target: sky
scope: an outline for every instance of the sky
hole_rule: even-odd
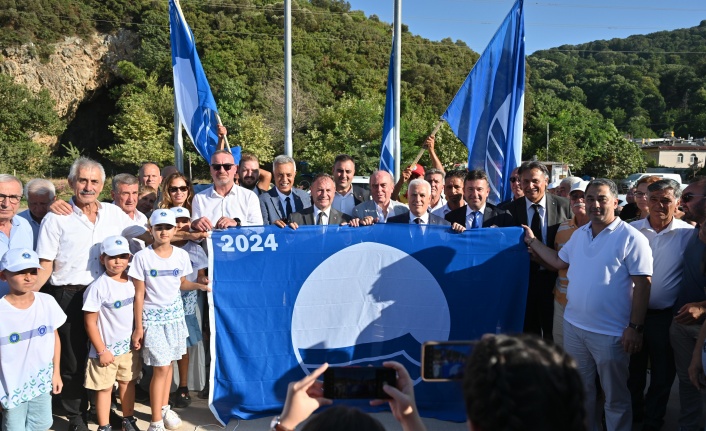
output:
[[[559,0],[555,2],[537,2],[525,0],[524,6],[525,24],[526,54],[566,44],[574,45],[591,41],[625,37],[636,34],[646,34],[660,31],[699,26],[700,20],[706,20],[706,0],[595,0]],[[408,25],[411,33],[436,41],[449,37],[455,41],[460,39],[477,52],[482,52],[513,4],[513,0],[402,0],[402,23]],[[375,13],[382,21],[392,23],[393,17],[394,0],[348,0],[352,10],[363,10],[367,17]]]

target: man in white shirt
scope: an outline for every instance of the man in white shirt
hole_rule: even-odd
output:
[[[234,178],[237,171],[237,166],[231,153],[225,150],[217,150],[211,157],[210,170],[214,185],[195,195],[192,204],[192,229],[201,232],[239,226],[255,226],[264,225],[258,198],[253,192],[235,184]]]
[[[111,195],[113,199],[113,204],[117,205],[124,212],[132,219],[135,225],[148,228],[148,220],[147,216],[137,209],[139,182],[137,177],[127,173],[123,173],[113,176]],[[136,239],[133,239],[129,241],[130,252],[134,255],[138,251],[142,250],[145,246],[144,240]]]
[[[325,173],[317,177],[312,184],[311,188],[311,192],[314,205],[304,209],[300,212],[295,212],[290,215],[289,220],[289,225],[292,229],[296,229],[301,225],[339,225],[350,221],[350,217],[332,207],[334,198],[335,184],[333,178]],[[281,227],[285,225],[276,224]]]
[[[652,249],[654,270],[647,313],[645,321],[643,349],[631,356],[628,384],[631,392],[634,422],[640,422],[644,416],[643,428],[659,430],[662,426],[673,382],[676,374],[673,350],[671,346],[669,333],[673,315],[672,310],[678,296],[683,272],[683,253],[693,233],[693,226],[674,217],[682,194],[680,184],[670,179],[664,179],[648,185],[648,193],[649,217],[631,223],[647,238]],[[649,390],[645,393],[648,359],[651,366]]]
[[[430,202],[429,205],[428,212],[432,213],[442,208],[446,203],[446,201],[442,194],[445,180],[445,173],[442,169],[432,168],[425,171],[424,179],[430,184],[431,190]]]
[[[467,171],[459,169],[447,172],[444,178],[444,192],[446,199],[446,204],[431,213],[440,217],[444,217],[453,210],[466,206],[466,202],[464,199],[464,184]]]
[[[536,239],[530,227],[523,225],[526,243],[546,264],[555,269],[568,269],[569,285],[567,291],[568,301],[564,316],[564,348],[576,361],[585,389],[585,405],[590,431],[601,420],[595,416],[596,386],[596,375],[598,375],[605,395],[605,418],[608,431],[632,431],[632,410],[627,382],[630,356],[642,349],[645,316],[649,299],[652,270],[652,252],[646,238],[638,231],[615,216],[615,210],[618,205],[617,188],[611,180],[598,179],[589,183],[584,196],[590,219],[589,223],[577,229],[561,250],[557,252]]]
[[[333,203],[333,208],[352,217],[354,207],[370,199],[370,193],[362,187],[352,184],[352,181],[355,175],[355,163],[352,157],[343,153],[335,158],[333,172],[333,177],[336,187]]]
[[[450,226],[449,222],[442,218],[429,213],[428,210],[431,197],[431,187],[429,183],[423,179],[418,178],[411,181],[408,188],[409,207],[409,211],[397,216],[388,218],[388,223],[404,223],[411,224],[434,225]]]
[[[394,185],[394,180],[388,171],[376,170],[370,177],[369,181],[372,200],[366,201],[356,206],[353,211],[353,220],[350,221],[352,226],[360,225],[365,226],[375,223],[385,223],[388,218],[408,212],[408,208],[406,205],[390,199]]]
[[[56,195],[55,187],[51,181],[40,178],[29,180],[25,187],[25,195],[28,205],[28,209],[19,213],[18,216],[25,218],[29,223],[32,228],[34,239],[33,243],[34,245],[33,250],[36,250],[37,243],[39,232],[39,228],[42,220],[47,213],[51,204],[56,200]]]
[[[84,289],[104,272],[99,260],[101,243],[107,236],[122,235],[129,239],[142,235],[143,240],[147,238],[144,227],[135,226],[133,220],[116,205],[98,202],[98,197],[105,182],[105,172],[101,164],[81,156],[72,164],[68,179],[74,194],[69,204],[71,211],[70,215],[61,215],[50,212],[46,215],[40,228],[37,251],[43,270],[39,271],[37,287],[43,286],[49,279],[50,283],[45,289],[51,294],[68,317],[66,322],[59,330],[61,345],[61,374],[64,385],[61,395],[61,402],[67,413],[70,431],[87,431],[83,417],[87,408],[87,394],[84,385],[88,340],[85,330],[82,307]]]

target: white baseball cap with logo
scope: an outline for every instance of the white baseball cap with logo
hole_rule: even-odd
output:
[[[176,220],[175,213],[168,209],[158,209],[154,210],[150,218],[150,225],[155,226],[161,224],[165,224],[173,226],[176,226]]]
[[[174,212],[176,218],[191,218],[190,213],[188,209],[180,206],[176,206],[178,207],[173,207],[169,209],[173,212]]]
[[[101,244],[101,254],[104,254],[108,256],[116,256],[124,254],[131,254],[128,240],[122,236],[110,236],[105,238]]]
[[[24,248],[18,248],[14,249],[11,249],[6,252],[0,260],[0,271],[5,271],[16,272],[31,268],[42,269],[38,256],[33,250]]]

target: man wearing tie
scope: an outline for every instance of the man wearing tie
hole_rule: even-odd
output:
[[[485,171],[481,170],[472,170],[467,173],[464,182],[464,195],[467,205],[454,210],[449,213],[445,216],[446,220],[450,222],[455,232],[462,232],[468,229],[487,227],[507,227],[514,226],[514,220],[509,212],[487,202],[490,190],[488,177]]]
[[[549,180],[548,170],[543,163],[536,161],[522,163],[518,170],[522,183],[524,198],[517,199],[503,207],[511,213],[517,226],[528,225],[536,238],[546,245],[553,247],[559,225],[564,221],[572,217],[569,200],[565,198],[546,193]],[[553,290],[558,273],[543,268],[537,263],[531,261],[527,301],[525,317],[524,332],[539,334],[545,339],[552,340],[553,316]]]
[[[296,173],[296,167],[295,162],[291,157],[284,155],[279,155],[273,161],[273,173],[275,184],[274,188],[260,195],[260,207],[265,225],[274,224],[283,227],[291,214],[302,210],[311,207],[311,197],[304,191],[293,187]]]
[[[297,229],[299,225],[339,225],[350,221],[350,217],[332,207],[335,190],[335,183],[332,177],[327,174],[320,174],[314,181],[311,186],[311,192],[314,205],[297,212],[292,213],[289,218],[289,226],[293,229]],[[280,227],[284,227],[284,224],[275,223]]]
[[[400,223],[438,225],[449,226],[449,222],[442,218],[429,213],[428,210],[431,198],[431,185],[426,181],[420,178],[410,181],[408,189],[409,211],[404,213],[387,219],[387,223]]]

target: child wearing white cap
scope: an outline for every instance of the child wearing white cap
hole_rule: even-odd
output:
[[[37,272],[41,267],[37,254],[30,249],[9,249],[0,260],[0,280],[7,282],[10,289],[9,293],[0,298],[0,322],[0,403],[3,409],[2,430],[18,431],[31,430],[41,431],[49,429],[53,424],[51,401],[51,393],[57,394],[61,392],[63,384],[59,372],[60,344],[57,330],[66,320],[66,316],[52,296],[36,292]]]
[[[133,325],[133,307],[135,288],[127,274],[127,270],[131,254],[128,240],[121,236],[108,236],[101,244],[100,260],[105,269],[104,273],[86,288],[83,297],[83,308],[86,331],[91,343],[86,370],[85,388],[96,391],[96,413],[100,431],[108,431],[112,430],[109,420],[111,401],[111,395],[114,383],[118,382],[123,418],[122,431],[138,431],[134,414],[135,382],[141,369],[140,355],[131,351],[131,340]]]
[[[192,290],[181,293],[188,335],[186,342],[187,349],[197,346],[203,338],[197,315],[198,291]],[[174,242],[171,244],[186,251],[189,255],[190,261],[194,272],[186,276],[187,280],[203,284],[209,284],[206,272],[208,265],[208,258],[202,247],[198,244],[192,241],[183,240]],[[191,402],[188,387],[189,349],[178,362],[179,382],[173,400],[174,406],[180,408],[188,407]],[[190,232],[191,219],[189,209],[180,206],[169,208],[175,214],[177,232]],[[193,349],[196,353],[199,350]]]
[[[135,254],[128,275],[132,277],[135,288],[135,327],[132,338],[134,348],[143,350],[143,359],[146,365],[153,366],[153,377],[150,384],[151,423],[147,431],[176,430],[182,425],[178,415],[170,409],[168,402],[172,376],[172,361],[180,359],[186,351],[186,339],[188,334],[185,322],[180,290],[208,290],[208,286],[188,281],[185,276],[193,272],[188,253],[170,243],[176,231],[176,220],[174,212],[167,209],[156,209],[150,217],[151,232],[155,243]]]

